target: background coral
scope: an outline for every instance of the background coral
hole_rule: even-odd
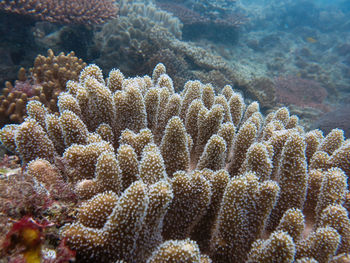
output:
[[[168,11],[178,18],[184,24],[183,33],[185,39],[207,38],[215,41],[226,42],[236,41],[237,37],[238,28],[244,23],[246,19],[234,9],[234,4],[228,5],[224,8],[220,7],[216,2],[189,2],[177,3],[173,1],[156,1],[156,5],[162,9]]]
[[[90,24],[99,24],[105,22],[105,20],[115,17],[117,14],[118,8],[111,0],[95,1],[91,1],[81,0],[72,2],[67,0],[53,1],[47,0],[43,1],[31,0],[16,2],[5,0],[0,3],[0,10],[25,15],[30,15],[37,19],[51,22],[60,23]]]
[[[169,13],[158,8],[151,2],[147,2],[136,0],[131,1],[123,0],[120,4],[119,18],[112,20],[104,25],[99,31],[95,33],[94,38],[95,45],[93,53],[98,54],[96,61],[104,70],[109,71],[116,65],[126,74],[142,73],[146,73],[146,64],[149,57],[152,53],[156,53],[158,49],[156,45],[149,37],[150,31],[164,28],[177,38],[181,38],[182,30],[181,32],[182,25],[180,21]]]
[[[66,82],[69,80],[75,80],[79,77],[80,72],[86,65],[82,60],[77,58],[74,52],[70,52],[69,54],[60,53],[59,55],[55,56],[52,50],[49,49],[46,57],[42,55],[38,55],[34,62],[34,67],[30,69],[28,75],[23,67],[18,71],[18,79],[13,86],[10,82],[6,82],[5,87],[0,98],[0,117],[2,125],[6,123],[21,123],[27,114],[26,110],[26,106],[27,101],[36,100],[41,102],[54,112],[58,110],[57,105],[57,98],[60,92],[64,91],[66,88]]]
[[[293,104],[302,107],[309,107],[320,108],[321,110],[325,110],[328,108],[324,105],[324,101],[328,94],[327,90],[318,82],[314,80],[301,78],[294,76],[287,76],[285,77],[279,77],[275,79],[276,99],[279,103],[286,105]]]

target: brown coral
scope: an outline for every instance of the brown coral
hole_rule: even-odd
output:
[[[99,0],[89,1],[84,0],[74,1],[61,0],[57,1],[48,0],[42,1],[35,0],[17,1],[4,0],[0,4],[0,9],[7,12],[15,13],[34,17],[35,19],[47,21],[55,23],[78,24],[99,24],[104,22],[109,19],[116,17],[118,10],[117,6],[112,1],[108,0],[98,1]]]
[[[18,79],[13,86],[10,82],[6,82],[6,86],[3,91],[3,93],[0,97],[0,118],[2,123],[21,123],[27,115],[26,106],[27,101],[34,100],[40,101],[52,111],[54,112],[58,111],[57,104],[57,99],[59,94],[66,89],[66,84],[68,80],[77,80],[80,72],[86,65],[82,60],[77,58],[73,51],[66,55],[63,52],[56,56],[50,48],[46,57],[42,55],[38,55],[34,62],[34,67],[30,69],[29,76],[27,76],[25,69],[21,68],[18,73]]]
[[[208,253],[214,262],[258,262],[291,262],[311,257],[323,262],[338,257],[337,247],[343,251],[348,247],[349,227],[348,215],[342,206],[348,192],[349,141],[343,139],[338,131],[325,138],[318,136],[317,132],[306,134],[295,116],[291,116],[286,108],[282,108],[264,118],[259,111],[259,104],[254,102],[247,106],[241,97],[228,86],[224,90],[222,95],[216,95],[213,88],[198,81],[187,82],[181,95],[175,92],[161,64],[155,71],[154,77],[117,78],[114,92],[107,86],[97,65],[91,65],[82,72],[80,79],[67,92],[60,95],[62,110],[56,120],[40,103],[29,103],[31,118],[20,125],[7,126],[1,130],[1,140],[9,149],[17,151],[26,163],[39,157],[57,165],[69,181],[75,186],[76,192],[81,200],[93,197],[85,202],[75,223],[66,225],[62,230],[62,236],[67,239],[69,247],[76,250],[78,261],[94,261],[114,262],[118,260],[144,262],[153,258],[159,261],[174,258],[189,252],[183,260],[194,257],[204,262],[210,260],[199,253]],[[317,161],[322,159],[318,153],[330,154],[327,165]],[[188,239],[195,239],[201,252],[192,241],[168,241],[172,239]],[[64,163],[63,167],[58,166],[58,160]],[[28,131],[37,136],[28,137]],[[56,149],[63,149],[63,154]]]

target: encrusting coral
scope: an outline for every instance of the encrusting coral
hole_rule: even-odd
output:
[[[83,70],[78,81],[70,81],[66,92],[58,97],[59,116],[54,116],[39,102],[28,102],[29,116],[22,124],[5,126],[0,133],[0,139],[7,148],[20,156],[29,173],[48,189],[53,180],[66,180],[74,187],[76,196],[82,201],[76,221],[61,228],[61,236],[76,253],[76,261],[83,262],[212,262],[337,262],[349,251],[350,222],[347,209],[343,207],[348,191],[350,152],[349,141],[345,140],[340,130],[334,130],[326,137],[319,131],[304,132],[296,116],[290,116],[288,109],[282,108],[263,118],[257,102],[246,105],[241,95],[227,85],[220,94],[216,95],[212,86],[196,81],[188,81],[180,94],[176,92],[163,64],[158,64],[151,76],[125,78],[119,70],[113,70],[105,82],[101,70],[95,65],[90,65]],[[46,166],[54,172],[46,181],[41,169]]]

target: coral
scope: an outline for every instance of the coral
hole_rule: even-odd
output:
[[[52,142],[49,138],[47,134],[41,126],[33,119],[28,119],[20,125],[18,127],[15,134],[16,147],[16,151],[18,151],[23,161],[27,163],[37,158],[41,158],[46,159],[52,162],[54,160],[55,152],[54,146]]]
[[[324,209],[322,213],[319,224],[322,227],[330,226],[331,227],[338,231],[338,232],[341,236],[341,242],[339,247],[338,248],[338,253],[343,253],[341,252],[347,253],[350,249],[350,221],[346,209],[339,205],[331,205]]]
[[[295,250],[295,246],[291,237],[286,233],[282,231],[278,231],[272,233],[268,239],[263,241],[259,240],[254,243],[250,252],[247,262],[281,262],[286,263],[294,261]]]
[[[169,262],[173,263],[180,262],[189,262],[187,263],[196,262],[201,262],[201,256],[199,248],[197,244],[191,240],[187,239],[188,240],[174,241],[172,240],[162,243],[147,261],[147,263],[157,263],[163,262],[161,263]]]
[[[247,151],[247,155],[244,163],[241,170],[246,172],[251,171],[249,172],[254,172],[261,182],[269,179],[272,171],[272,163],[271,158],[269,152],[267,148],[268,146],[262,143],[255,143],[251,145]]]
[[[34,85],[31,81],[27,80],[25,76],[21,76],[21,72],[25,72],[24,68],[19,70],[19,80],[16,81],[14,86],[9,82],[5,82],[5,88],[4,88],[0,97],[0,102],[1,104],[0,109],[1,123],[8,123],[12,122],[15,123],[19,123],[23,121],[25,116],[26,110],[25,106],[27,101],[28,101],[28,97],[32,97],[34,95],[40,95],[39,87]]]
[[[63,52],[56,56],[50,48],[46,57],[42,55],[38,55],[34,62],[34,67],[29,70],[29,76],[27,76],[25,69],[21,68],[18,73],[18,79],[13,86],[10,82],[6,82],[5,87],[0,98],[0,118],[2,123],[21,123],[27,115],[26,106],[27,101],[36,100],[41,102],[54,112],[58,111],[57,104],[58,94],[66,89],[66,82],[69,80],[77,80],[80,72],[86,65],[82,60],[77,58],[73,51],[66,55]]]
[[[226,144],[223,138],[217,135],[212,135],[214,136],[211,136],[206,145],[197,165],[197,169],[201,170],[206,168],[215,171],[223,169],[225,164],[226,156]]]
[[[92,24],[99,24],[105,22],[105,20],[115,17],[118,11],[117,7],[113,2],[108,0],[100,1],[92,1],[80,0],[73,3],[66,0],[54,1],[47,0],[39,2],[36,0],[29,0],[17,2],[7,0],[0,3],[0,9],[6,12],[8,12],[31,16],[36,19],[55,23]]]
[[[181,170],[186,170],[189,165],[189,149],[188,140],[185,127],[183,123],[179,117],[172,117],[168,122],[161,144],[161,153],[164,158],[166,169],[167,174],[171,177],[176,171]]]
[[[28,164],[27,169],[27,174],[37,181],[49,193],[50,197],[54,199],[67,200],[71,201],[75,199],[75,195],[73,191],[71,186],[65,181],[62,175],[58,169],[46,160],[42,159],[36,159]]]
[[[347,180],[346,176],[342,170],[337,168],[331,168],[324,174],[320,189],[318,196],[318,202],[316,208],[317,215],[321,215],[321,212],[329,205],[337,204],[341,205],[344,201],[347,190]]]
[[[350,121],[349,116],[350,116],[349,111],[350,113],[350,106],[345,104],[323,115],[317,120],[313,123],[313,128],[318,128],[324,132],[326,134],[327,134],[333,129],[337,127],[343,130],[346,137],[350,137],[350,124],[349,126]]]
[[[332,155],[335,150],[336,150],[343,144],[344,140],[344,134],[343,130],[337,129],[333,129],[323,140],[321,144],[319,146],[317,150],[320,151],[326,152],[328,155]]]
[[[292,238],[294,242],[295,242],[299,241],[302,236],[302,233],[304,230],[305,221],[304,216],[301,210],[299,209],[292,208],[292,209],[287,210],[283,215],[277,228],[277,230],[283,231],[289,234]]]
[[[322,110],[326,110],[327,108],[324,101],[328,94],[327,90],[318,82],[313,80],[300,78],[295,76],[281,76],[275,79],[276,99],[277,102],[289,105],[289,104],[293,104],[302,107],[310,107],[317,108]]]
[[[297,208],[302,209],[306,194],[308,178],[307,173],[307,167],[305,157],[305,143],[300,135],[296,135],[292,134],[285,143],[284,147],[282,151],[278,171],[277,180],[281,189],[276,205],[271,213],[269,227],[275,228],[280,220],[285,211],[291,208]]]
[[[338,167],[342,169],[346,174],[348,179],[348,183],[349,183],[350,173],[350,161],[349,163],[350,157],[350,141],[348,140],[346,140],[332,155],[330,158],[330,162],[332,167]]]
[[[96,220],[102,220],[97,217],[86,217],[82,215],[78,217],[78,222],[65,226],[62,231],[62,235],[67,238],[67,242],[69,246],[77,251],[77,256],[87,261],[86,262],[98,259],[102,259],[108,261],[119,259],[132,260],[134,248],[137,236],[142,228],[142,222],[144,218],[149,201],[147,194],[147,186],[141,182],[135,182],[118,198],[114,202],[114,204],[108,205],[106,203],[110,196],[115,194],[111,192],[98,195],[94,197],[95,202],[86,204],[82,209],[97,209],[103,218],[103,222],[96,223]],[[87,254],[82,251],[87,247],[92,253]]]
[[[235,38],[235,34],[240,25],[244,23],[246,19],[233,8],[233,4],[230,8],[218,8],[217,4],[211,1],[206,3],[198,2],[191,2],[177,3],[173,1],[160,1],[156,1],[156,5],[162,9],[174,14],[174,16],[178,17],[184,25],[183,30],[184,34],[184,38],[190,39],[204,37],[217,41],[231,41]]]
[[[183,239],[186,235],[186,233],[191,233],[195,225],[201,218],[205,212],[210,202],[211,194],[210,184],[200,171],[189,174],[180,171],[173,175],[172,184],[174,197],[169,209],[164,218],[163,235],[165,239]],[[176,223],[177,227],[173,228]],[[189,197],[192,201],[189,202]]]
[[[296,258],[308,257],[313,258],[319,262],[324,263],[329,262],[332,257],[336,251],[340,243],[340,236],[338,232],[334,229],[330,227],[326,227],[322,228],[319,228],[310,234],[307,239],[299,243],[297,247]]]
[[[322,263],[339,258],[349,247],[348,214],[349,140],[345,139],[341,130],[335,130],[325,137],[317,130],[306,133],[296,117],[290,114],[287,108],[281,108],[265,117],[260,113],[260,106],[256,101],[246,105],[241,95],[233,90],[231,86],[225,86],[221,94],[217,94],[213,86],[196,81],[187,81],[181,93],[177,93],[164,65],[158,64],[152,77],[125,78],[120,71],[114,69],[106,83],[98,66],[90,64],[81,74],[78,81],[69,83],[69,89],[58,97],[60,112],[56,116],[50,113],[44,105],[38,102],[29,102],[27,106],[30,117],[19,125],[5,126],[0,133],[2,143],[21,157],[23,165],[34,182],[54,197],[56,193],[51,187],[68,184],[80,202],[78,214],[74,222],[63,221],[60,236],[76,254],[77,262],[115,262],[119,260],[126,262],[163,262],[180,259],[201,262],[280,262],[307,261],[310,257]]]
[[[68,54],[61,53],[56,56],[54,55],[53,50],[49,49],[46,57],[42,55],[37,56],[34,62],[34,67],[30,71],[30,72],[38,85],[43,86],[39,96],[39,100],[49,107],[52,110],[57,111],[56,105],[58,94],[66,89],[66,82],[69,80],[77,80],[80,72],[86,65],[82,60],[76,57],[74,52],[71,52]]]
[[[81,199],[88,199],[92,197],[98,193],[107,191],[112,191],[115,193],[120,194],[122,185],[121,173],[118,162],[115,157],[114,153],[109,152],[105,151],[97,159],[95,172],[96,174],[94,180],[84,180],[80,182],[76,187],[76,191],[78,195]]]
[[[182,25],[180,21],[169,13],[158,8],[151,2],[147,2],[136,0],[128,1],[124,0],[120,2],[119,17],[106,23],[99,32],[95,33],[94,40],[96,47],[96,53],[100,54],[96,61],[103,69],[109,71],[116,66],[115,61],[117,65],[124,73],[131,74],[135,74],[146,73],[146,67],[150,55],[156,53],[158,50],[156,41],[152,41],[149,36],[152,29],[157,30],[164,29],[177,38],[181,38],[182,30],[181,32]],[[165,45],[163,48],[167,48]]]
[[[221,262],[234,262],[241,259],[245,260],[252,244],[255,239],[260,236],[264,228],[267,219],[276,200],[279,190],[278,185],[270,180],[263,183],[258,183],[258,179],[253,173],[248,173],[240,177],[231,179],[227,186],[223,196],[221,208],[218,214],[217,223],[213,232],[211,243],[214,261]]]
[[[154,144],[148,144],[144,149],[142,155],[142,157],[140,161],[139,169],[140,177],[145,184],[150,185],[155,183],[163,179],[167,179],[167,176],[165,172],[165,167],[163,159],[158,147]]]

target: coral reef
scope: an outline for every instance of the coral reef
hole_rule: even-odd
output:
[[[38,55],[34,62],[34,67],[29,70],[28,77],[24,68],[21,68],[18,73],[18,79],[13,85],[9,82],[5,82],[5,87],[0,98],[0,118],[2,125],[6,123],[21,123],[27,115],[26,106],[27,101],[38,100],[48,107],[50,111],[54,112],[58,111],[57,104],[58,94],[66,89],[66,82],[69,80],[77,80],[81,70],[86,66],[86,63],[76,57],[74,52],[70,52],[69,54],[60,53],[56,57],[50,48],[46,57],[42,55]]]
[[[197,7],[192,4],[192,10],[184,5],[182,5],[167,1],[157,1],[157,6],[159,6],[163,9],[172,13],[181,20],[184,25],[204,25],[208,26],[211,24],[220,27],[234,28],[237,27],[243,23],[242,17],[237,14],[231,13],[218,13],[220,12],[215,13],[211,7],[204,8],[198,5],[202,5],[204,3],[197,3]],[[195,9],[206,9],[204,15],[199,13],[200,11],[195,12]],[[211,15],[205,14],[211,12]]]
[[[228,5],[224,8],[220,7],[217,2],[210,1],[205,3],[201,1],[191,2],[177,3],[173,1],[156,1],[156,5],[160,7],[160,8],[169,12],[180,19],[184,26],[183,28],[184,38],[189,39],[201,38],[205,37],[212,40],[221,42],[228,41],[226,42],[234,41],[237,36],[237,29],[244,23],[246,19],[234,9],[234,4]]]
[[[116,17],[118,10],[116,4],[109,0],[100,1],[96,0],[92,1],[82,0],[72,2],[65,0],[55,1],[49,0],[41,1],[35,0],[15,1],[5,0],[0,2],[0,10],[18,14],[31,16],[37,19],[55,23],[92,24],[98,24],[103,23],[107,20]]]
[[[281,108],[264,117],[261,113],[257,101],[246,105],[241,95],[227,85],[219,95],[211,85],[195,81],[187,81],[181,93],[177,93],[164,65],[158,63],[151,76],[125,78],[119,70],[111,71],[106,83],[101,70],[95,65],[88,66],[81,73],[78,81],[71,81],[66,92],[59,95],[59,116],[53,116],[40,102],[29,102],[30,115],[22,124],[5,126],[0,133],[0,139],[5,146],[19,155],[28,174],[54,196],[57,192],[51,191],[49,185],[60,186],[64,182],[71,185],[81,203],[75,220],[64,225],[60,230],[60,237],[74,251],[78,262],[279,262],[328,262],[338,259],[348,252],[350,230],[347,203],[350,155],[349,141],[345,139],[341,130],[337,129],[325,136],[318,130],[306,133],[295,115],[291,117],[287,108]],[[43,176],[44,167],[50,172],[50,176]]]
[[[299,77],[293,76],[287,76],[285,77],[279,77],[275,79],[276,98],[277,102],[287,105],[293,104],[302,107],[309,107],[318,108],[322,110],[326,110],[327,108],[324,101],[328,95],[327,91],[319,82],[309,79],[304,79]]]
[[[350,106],[348,105],[341,105],[335,109],[325,114],[324,114],[317,120],[313,123],[312,128],[316,128],[320,129],[326,133],[328,133],[335,127],[341,128],[344,132],[345,136],[348,137],[350,136]]]
[[[180,21],[169,13],[158,8],[151,2],[147,2],[136,0],[124,0],[120,2],[119,17],[106,23],[101,29],[95,33],[94,40],[95,45],[93,53],[97,53],[98,55],[95,61],[98,64],[105,70],[109,71],[117,65],[120,70],[127,74],[135,74],[146,73],[146,69],[148,58],[152,53],[156,53],[159,49],[156,41],[152,41],[149,37],[151,30],[159,30],[162,28],[168,31],[173,36],[177,38],[181,38],[182,30],[181,32],[182,25]]]

